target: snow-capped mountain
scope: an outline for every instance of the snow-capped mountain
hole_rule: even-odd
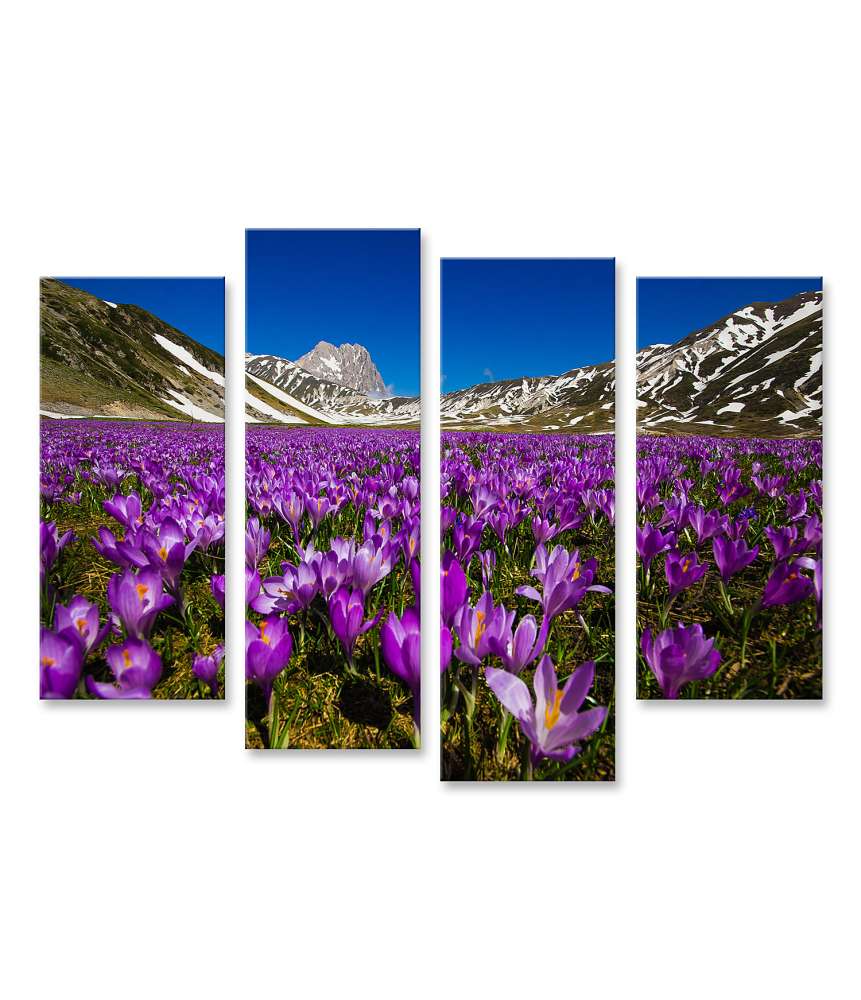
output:
[[[638,423],[640,432],[765,436],[791,436],[821,433],[822,393],[822,292],[812,290],[777,303],[753,303],[672,344],[653,344],[637,354],[637,389]]]
[[[137,306],[112,303],[58,281],[45,278],[40,284],[40,409],[45,416],[72,418],[91,416],[205,422],[224,421],[224,357]]]
[[[383,396],[386,392],[386,386],[368,351],[363,345],[346,343],[337,347],[325,341],[319,341],[312,350],[298,359],[295,364],[321,379],[373,396]]]
[[[615,392],[615,363],[607,362],[599,365],[574,369],[558,376],[530,377],[481,384],[442,395],[441,403],[441,426],[450,429],[521,429],[525,431],[569,431],[573,433],[605,433],[613,431]]]
[[[396,426],[415,425],[420,419],[420,399],[416,397],[377,397],[333,381],[315,376],[299,364],[277,356],[246,354],[246,417],[251,422],[276,422],[283,423]]]

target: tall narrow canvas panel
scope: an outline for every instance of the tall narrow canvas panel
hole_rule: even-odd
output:
[[[442,651],[441,760],[443,780],[514,781],[605,781],[614,779],[614,582],[615,554],[614,409],[615,400],[614,263],[613,259],[448,259],[442,261],[441,538],[441,637]]]
[[[637,584],[638,696],[643,699],[817,699],[822,697],[822,280],[817,277],[791,278],[640,278],[637,293],[638,337],[637,374]]]
[[[418,230],[248,230],[246,237],[247,350],[246,358],[247,482],[246,578],[246,746],[250,748],[409,748],[418,746],[420,721],[419,541],[420,297],[420,239]]]
[[[40,395],[41,421],[40,509],[41,584],[40,693],[44,699],[223,699],[224,583],[224,282],[222,278],[65,278],[41,280]]]

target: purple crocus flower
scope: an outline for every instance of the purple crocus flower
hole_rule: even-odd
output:
[[[246,619],[246,680],[252,680],[260,686],[268,705],[275,678],[287,667],[292,653],[292,638],[289,631],[286,619],[276,616],[269,616],[261,622],[259,628]]]
[[[497,496],[492,493],[486,486],[475,486],[471,492],[470,497],[472,503],[474,516],[477,519],[485,519],[488,513],[496,507],[499,501]]]
[[[218,644],[212,654],[206,655],[195,655],[192,666],[192,671],[197,678],[209,686],[212,697],[218,697],[218,686],[217,677],[219,668],[224,656],[224,648]]]
[[[55,610],[54,626],[58,633],[72,635],[80,645],[84,658],[100,646],[107,636],[110,628],[109,622],[100,628],[99,615],[99,607],[82,596],[76,594],[66,606],[58,605]]]
[[[246,609],[260,593],[262,588],[262,584],[260,575],[257,570],[246,566],[245,571],[245,603]]]
[[[716,509],[706,513],[705,508],[698,506],[690,506],[687,511],[688,520],[696,533],[699,545],[725,531],[728,520],[727,515],[721,515]]]
[[[335,539],[331,550],[323,555],[317,565],[317,577],[319,589],[326,599],[340,586],[352,584],[353,578],[353,559],[355,555],[355,547],[353,543],[351,552],[349,547],[339,546],[336,550],[334,543],[344,541],[341,539]],[[339,553],[347,553],[346,558]]]
[[[636,530],[636,548],[643,565],[647,570],[654,556],[676,545],[676,535],[672,530],[662,534],[659,527],[655,527],[652,523],[646,522],[642,527],[638,526]]]
[[[454,550],[460,561],[468,566],[472,557],[480,547],[481,539],[485,524],[483,520],[475,519],[462,515],[458,515],[454,524],[452,536]]]
[[[688,627],[680,624],[663,631],[653,638],[650,630],[646,628],[641,638],[641,648],[646,661],[659,683],[664,697],[668,699],[677,699],[682,686],[689,681],[699,680],[713,675],[721,662],[720,652],[714,648],[714,640],[706,637],[700,624],[694,624]]]
[[[808,506],[807,496],[803,488],[796,494],[789,494],[786,498],[786,512],[788,520],[793,521],[799,520],[807,514]]]
[[[756,512],[749,508],[739,512],[734,519],[729,519],[725,529],[725,536],[735,541],[744,539],[750,525],[750,521],[757,519]]]
[[[821,509],[823,500],[822,484],[821,480],[813,480],[808,483],[808,488],[811,498],[817,506]]]
[[[579,744],[594,733],[602,724],[607,714],[605,706],[579,712],[594,679],[595,662],[586,662],[575,670],[560,691],[558,685],[557,674],[550,656],[544,656],[536,670],[533,683],[535,694],[534,704],[525,683],[518,677],[504,670],[487,667],[485,674],[488,685],[502,704],[517,720],[521,730],[530,742],[530,754],[533,764],[544,758],[565,762],[570,761],[581,749]]]
[[[295,539],[298,543],[299,537],[299,527],[304,514],[304,504],[302,498],[295,492],[290,491],[285,497],[280,495],[275,498],[275,508],[279,515],[291,525]]]
[[[712,545],[714,558],[723,582],[727,583],[731,577],[745,568],[755,560],[759,551],[759,545],[749,549],[744,539],[733,540],[724,536],[718,536],[713,541]]]
[[[485,591],[474,608],[465,605],[458,620],[457,629],[460,645],[455,654],[461,661],[477,668],[483,659],[495,652],[495,647],[501,643],[506,644],[511,635],[515,612],[506,610],[503,605],[494,606],[491,593]]]
[[[316,530],[321,522],[333,507],[328,498],[324,496],[315,497],[305,496],[305,509],[311,519],[313,527]]]
[[[97,682],[91,677],[87,677],[87,688],[90,694],[100,699],[147,699],[152,697],[152,690],[159,680],[162,672],[162,660],[146,641],[136,638],[129,638],[123,644],[110,647],[107,651],[106,658],[117,684]]]
[[[804,521],[801,532],[801,537],[796,546],[796,551],[801,552],[805,552],[811,550],[820,551],[823,539],[822,524],[818,516],[814,515]]]
[[[67,545],[74,540],[75,536],[72,530],[67,530],[62,536],[58,536],[55,522],[40,522],[40,583],[44,584],[45,578],[52,567],[60,551]]]
[[[371,539],[362,545],[356,552],[352,565],[353,575],[353,585],[366,594],[381,580],[390,573],[393,565],[391,546],[387,544],[377,547]]]
[[[762,607],[766,608],[774,606],[791,604],[805,599],[814,593],[814,584],[810,579],[800,573],[800,569],[803,565],[796,561],[783,561],[775,565],[766,583],[761,600]]]
[[[268,550],[271,536],[270,532],[265,528],[261,526],[258,518],[253,517],[248,519],[245,537],[245,543],[246,565],[255,569]]]
[[[405,563],[410,564],[420,551],[420,522],[418,518],[412,518],[405,521],[402,529],[399,535],[399,540],[403,550]]]
[[[775,498],[784,492],[789,480],[789,476],[784,476],[764,475],[760,476],[755,475],[751,477],[751,481],[760,493],[772,498]]]
[[[479,553],[479,560],[481,568],[483,590],[489,590],[493,575],[496,565],[496,554],[493,549],[488,549]]]
[[[119,542],[113,532],[101,525],[97,530],[98,538],[91,538],[91,543],[96,550],[104,559],[124,569],[138,564],[132,562],[126,554],[118,547],[124,543]],[[127,537],[126,542],[130,539],[131,535]],[[143,564],[147,563],[144,558]]]
[[[440,525],[441,531],[440,538],[444,538],[448,530],[452,528],[455,522],[458,513],[455,508],[448,506],[442,506],[440,513]]]
[[[663,513],[658,526],[672,525],[678,531],[682,531],[688,523],[688,505],[686,500],[681,497],[673,497],[664,502],[663,507]]]
[[[468,592],[468,583],[463,568],[452,551],[446,550],[443,555],[441,565],[441,614],[443,623],[450,628],[455,625],[467,600]]]
[[[415,559],[409,564],[409,568],[414,597],[413,607],[420,613],[421,605],[421,565],[419,559]]]
[[[212,575],[210,582],[210,586],[212,595],[223,611],[225,610],[225,575]],[[248,569],[246,566],[246,577]]]
[[[283,575],[265,578],[262,585],[262,592],[250,602],[250,606],[259,613],[264,614],[280,611],[292,614],[309,607],[320,589],[320,584],[318,570],[312,562],[301,561],[297,567],[286,563],[282,565]]]
[[[766,526],[763,532],[769,540],[774,550],[776,560],[781,561],[789,558],[794,552],[798,529],[794,526],[786,525],[778,527]]]
[[[383,613],[382,609],[372,619],[364,620],[364,596],[361,590],[342,586],[328,600],[329,616],[333,631],[345,650],[348,660],[352,663],[354,645],[358,636],[367,632],[378,623]]]
[[[534,576],[542,583],[543,595],[532,586],[518,586],[515,593],[541,603],[546,617],[551,620],[558,615],[577,606],[588,591],[611,593],[608,588],[592,583],[597,566],[596,560],[590,559],[585,564],[581,561],[578,550],[569,552],[561,546],[555,546],[548,558],[543,544],[536,549]]]
[[[138,575],[129,570],[113,576],[108,582],[107,591],[108,601],[115,616],[128,636],[143,639],[149,638],[157,615],[160,611],[174,603],[174,598],[163,593],[163,584],[161,576],[155,570],[142,570]]]
[[[559,532],[559,528],[548,520],[537,516],[531,519],[531,528],[536,544],[542,544],[554,538]]]
[[[797,559],[797,563],[805,568],[812,570],[814,574],[813,579],[814,592],[817,604],[817,626],[822,629],[822,597],[823,589],[822,558],[813,559],[806,557]]]
[[[69,699],[73,696],[81,675],[83,660],[81,644],[68,634],[57,634],[43,627],[40,632],[40,699]]]
[[[510,628],[510,622],[507,632],[500,634],[490,634],[489,643],[492,653],[501,659],[506,670],[516,674],[535,660],[543,649],[546,641],[550,619],[545,617],[539,630],[534,617],[529,614],[522,618],[513,634]]]
[[[696,552],[683,553],[678,550],[672,550],[667,553],[665,561],[665,574],[669,587],[670,597],[674,597],[700,580],[707,572],[707,565],[699,563]]]
[[[104,501],[102,505],[106,512],[127,529],[133,529],[139,527],[143,522],[141,498],[135,491],[126,496],[119,494],[109,501]]]
[[[407,608],[399,619],[393,611],[380,628],[380,642],[384,659],[392,672],[408,686],[413,696],[413,717],[417,732],[420,728],[420,695],[421,649],[419,617],[414,608]]]
[[[508,529],[512,523],[510,515],[507,511],[493,511],[488,515],[487,522],[499,540],[501,544],[505,544],[505,537]]]
[[[165,517],[154,532],[144,531],[140,537],[140,547],[129,545],[128,537],[124,543],[118,543],[117,548],[126,554],[131,561],[141,567],[148,565],[159,572],[172,589],[176,589],[186,561],[197,545],[197,539],[186,544],[184,531],[173,517]]]
[[[447,670],[451,662],[453,649],[452,635],[449,629],[443,624],[440,625],[440,658],[441,674]]]

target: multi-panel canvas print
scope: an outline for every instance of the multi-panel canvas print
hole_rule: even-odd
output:
[[[613,259],[447,259],[442,261],[441,538],[441,764],[443,780],[514,781],[612,780],[614,776],[614,594],[615,542],[614,406],[615,400],[614,263]]]
[[[251,748],[417,748],[420,724],[420,457],[420,242],[418,230],[248,230],[246,236],[247,353],[246,358],[246,747]]]
[[[67,278],[41,280],[40,319],[40,619],[40,696],[45,699],[223,699],[224,581],[224,281],[220,278]]]
[[[819,277],[800,278],[640,278],[637,290],[638,342],[637,369],[637,583],[638,697],[645,699],[816,699],[822,697],[822,283]]]

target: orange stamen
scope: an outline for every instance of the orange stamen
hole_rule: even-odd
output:
[[[548,703],[545,710],[545,722],[547,730],[552,730],[559,720],[561,711],[560,707],[564,692],[557,689],[552,706]]]

